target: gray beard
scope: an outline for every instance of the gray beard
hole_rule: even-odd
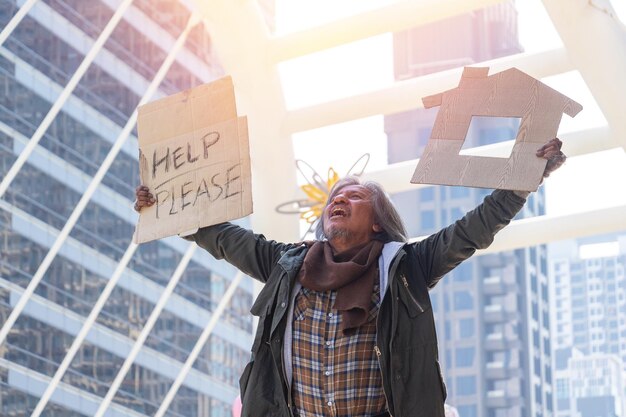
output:
[[[348,230],[341,228],[331,228],[331,230],[329,230],[329,234],[326,236],[327,240],[340,239],[347,239],[351,237],[352,233]]]

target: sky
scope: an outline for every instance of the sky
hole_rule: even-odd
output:
[[[386,87],[393,83],[392,52],[392,34],[385,34],[283,63],[279,66],[288,109],[293,109]],[[553,174],[546,183],[547,207],[548,214],[563,214],[621,204],[626,204],[626,189],[619,180],[626,177],[626,156],[622,148],[590,155],[569,158],[565,166]],[[296,134],[293,138],[295,158],[304,159],[324,176],[331,165],[342,175],[365,151],[371,154],[369,168],[379,168],[387,165],[386,136],[383,129],[383,116],[377,116]],[[340,17],[376,8],[394,2],[389,0],[319,0],[315,2],[300,0],[278,0],[276,13],[277,35],[316,26]],[[519,40],[526,52],[536,52],[563,46],[540,0],[518,0],[516,4],[519,15]],[[607,124],[579,72],[571,72],[541,80],[547,84],[584,105],[584,110],[572,120],[565,115],[558,134]],[[626,15],[626,0],[614,1],[617,11]]]

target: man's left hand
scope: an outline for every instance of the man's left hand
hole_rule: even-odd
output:
[[[542,157],[548,160],[547,164],[544,171],[543,176],[544,178],[548,177],[551,173],[563,165],[567,158],[561,150],[562,145],[562,141],[558,138],[554,138],[537,150],[536,155],[538,157]]]

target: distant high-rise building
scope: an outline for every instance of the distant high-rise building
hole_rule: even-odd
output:
[[[188,0],[134,0],[27,161],[0,200],[0,326],[4,323],[69,217],[187,23],[194,3]],[[136,132],[132,132],[111,166],[0,349],[0,416],[29,417],[130,243],[136,218],[132,206],[135,186],[139,183]],[[0,179],[4,177],[121,3],[116,0],[40,0],[33,7],[0,48]],[[177,237],[140,245],[46,408],[43,415],[69,417],[94,414],[189,245]],[[197,250],[108,410],[110,416],[152,416],[156,411],[234,275],[235,269]],[[167,412],[167,416],[230,416],[231,403],[238,393],[238,378],[249,357],[253,323],[248,313],[253,291],[251,282],[242,283]],[[200,24],[193,28],[152,100],[222,77],[223,73],[205,28]],[[25,2],[20,0],[0,0],[0,28],[4,28]],[[271,0],[262,7],[267,11],[274,10]]]
[[[575,348],[587,355],[595,353],[615,354],[626,362],[626,275],[626,235],[617,237],[606,236],[576,241],[560,242],[551,246],[551,271],[555,298],[554,321],[555,349]]]
[[[560,356],[555,367],[555,383],[556,417],[622,417],[626,415],[624,396],[625,384],[623,366],[623,362],[617,355],[611,354],[596,353],[586,355],[574,348],[557,351],[556,355]]]
[[[439,336],[440,358],[449,393],[447,401],[456,407],[461,417],[544,417],[553,415],[553,398],[546,246],[538,246],[478,257],[462,264],[444,279],[431,294]],[[517,34],[517,13],[512,1],[394,35],[395,74],[397,79],[404,79],[521,52]],[[397,194],[393,197],[412,236],[428,235],[446,226],[480,203],[489,190],[438,186]],[[437,109],[411,111],[385,117],[385,128],[388,138],[389,163],[420,157],[428,141]],[[475,118],[471,123],[464,147],[473,147],[515,138],[520,120],[509,118]],[[545,214],[543,189],[531,194],[519,218]]]
[[[626,396],[624,378],[626,358],[626,236],[603,236],[550,244],[551,259],[550,263],[551,289],[554,302],[553,315],[553,329],[556,367],[555,372],[557,417],[626,416]]]

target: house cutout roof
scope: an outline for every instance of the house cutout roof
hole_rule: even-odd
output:
[[[440,106],[429,141],[410,182],[433,184],[534,191],[539,187],[547,161],[534,155],[537,149],[556,136],[563,113],[573,117],[583,109],[581,105],[514,67],[488,76],[489,67],[475,68],[465,67],[458,87],[441,93],[423,98],[425,108]],[[464,142],[473,116],[522,118],[512,153],[508,159],[504,158],[463,155],[459,154]]]

